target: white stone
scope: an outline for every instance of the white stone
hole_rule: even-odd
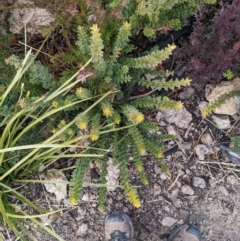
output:
[[[154,190],[154,195],[159,195],[161,192],[161,187],[158,183],[154,183],[153,192]]]
[[[198,106],[197,109],[199,109],[201,112],[208,104],[209,103],[205,101],[201,101]]]
[[[82,207],[78,207],[77,212],[78,212],[78,216],[76,217],[79,217],[79,220],[84,218],[86,214],[87,211],[86,208]]]
[[[206,183],[204,179],[203,178],[194,176],[193,179],[193,185],[194,187],[198,187],[204,189],[202,188],[206,188]]]
[[[227,184],[231,185],[235,185],[238,181],[238,179],[233,175],[228,175],[227,178]]]
[[[228,196],[228,194],[229,194],[227,189],[223,186],[221,184],[221,187],[220,185],[218,189],[223,195]]]
[[[188,185],[183,185],[181,188],[182,193],[187,195],[191,195],[189,196],[194,195],[194,190]]]
[[[184,88],[183,92],[180,93],[179,98],[182,100],[187,100],[191,99],[195,92],[195,89],[193,87],[189,86],[188,86]]]
[[[23,28],[25,24],[26,26],[27,32],[32,34],[37,33],[39,33],[39,27],[42,26],[49,26],[54,20],[54,19],[49,11],[45,9],[41,8],[35,7],[33,2],[26,0],[17,0],[14,4],[14,9],[11,13],[11,15],[8,20],[10,25],[10,31],[13,33],[19,33]],[[26,7],[23,6],[25,5]]]
[[[82,200],[82,201],[86,201],[86,202],[90,200],[89,195],[90,194],[86,193],[84,195],[83,193]]]
[[[172,190],[170,196],[171,199],[174,200],[176,199],[179,193],[179,189],[177,188],[176,188]]]
[[[207,146],[202,144],[197,144],[199,145],[196,145],[194,149],[196,153],[197,157],[198,155],[199,160],[203,160],[205,159],[205,155],[208,154],[208,150]]]
[[[170,227],[173,226],[176,222],[177,224],[178,220],[174,218],[170,217],[165,217],[162,221],[162,225],[168,227]]]
[[[163,173],[160,175],[160,179],[165,180],[168,178],[168,177],[166,173]]]
[[[229,117],[224,115],[219,116],[213,115],[212,116],[213,120],[219,129],[227,129],[231,127],[231,125]]]
[[[186,108],[183,108],[179,110],[165,110],[161,113],[164,115],[164,118],[168,123],[173,124],[174,124],[180,128],[186,129],[188,128],[191,121],[192,121],[192,117],[191,113],[186,110]]]
[[[161,168],[156,164],[155,163],[154,168],[155,174],[160,174],[161,172]]]
[[[124,206],[122,209],[122,211],[126,213],[130,211],[129,210],[128,208]]]
[[[58,203],[59,203],[67,197],[67,179],[62,171],[56,170],[57,169],[53,169],[51,170],[55,172],[44,174],[40,174],[39,176],[41,180],[46,180],[54,182],[52,183],[46,183],[42,184],[45,186],[47,192],[52,193],[54,194]]]
[[[40,218],[42,222],[45,226],[50,225],[51,225],[51,224],[54,220],[54,216],[52,215],[46,215],[48,216],[44,216],[40,217]]]
[[[204,133],[201,137],[201,142],[206,145],[209,146],[211,146],[213,143],[213,139],[210,133]]]
[[[80,224],[80,226],[76,232],[76,236],[81,236],[87,233],[88,227],[88,225],[83,223],[81,226]]]
[[[159,111],[156,116],[155,118],[157,122],[161,122],[159,121],[162,120],[164,117],[163,113]]]
[[[167,128],[167,130],[168,134],[172,135],[176,135],[177,137],[177,134],[173,126],[172,125],[168,125]]]
[[[214,88],[211,85],[210,87],[208,86],[206,87],[208,91],[206,91],[206,98],[210,103],[214,101],[224,93],[226,93],[233,90],[240,89],[240,79],[238,78],[235,79],[231,81],[223,81]],[[223,104],[219,107],[214,110],[214,113],[219,114],[233,115],[238,112],[238,111],[240,107],[240,97],[238,96],[236,96],[229,99]]]

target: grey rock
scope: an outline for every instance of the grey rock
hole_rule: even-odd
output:
[[[163,173],[160,175],[160,179],[165,180],[168,178],[168,177],[166,173]]]
[[[124,210],[122,211],[126,213],[130,211],[129,210],[128,208],[124,206],[122,210]]]
[[[182,218],[186,218],[189,214],[189,212],[183,209],[181,209],[180,208],[179,213],[181,217]]]
[[[197,144],[199,145],[196,145],[194,149],[196,153],[197,157],[198,155],[199,160],[203,160],[205,159],[205,155],[208,154],[208,150],[207,146],[202,144]]]
[[[213,120],[219,129],[227,129],[231,127],[231,125],[229,117],[225,115],[214,115],[212,116]]]
[[[86,202],[90,200],[89,194],[88,193],[84,193],[86,194],[83,194],[82,199],[82,201],[86,201]]]
[[[205,101],[201,101],[198,106],[197,109],[199,109],[201,112],[208,104],[209,103]]]
[[[11,13],[11,15],[8,20],[9,22],[10,27],[10,31],[13,33],[19,33],[23,29],[24,25],[27,25],[27,32],[32,34],[39,33],[40,33],[39,28],[41,26],[49,26],[54,20],[54,19],[49,11],[45,9],[36,7],[34,6],[34,2],[27,0],[16,0],[14,4],[14,9]],[[30,7],[21,7],[25,5],[27,5]]]
[[[156,164],[155,163],[154,168],[155,174],[160,174],[161,172],[161,168]]]
[[[223,195],[228,196],[229,192],[228,191],[225,187],[221,185],[221,187],[220,185],[218,189],[220,193],[221,192]]]
[[[168,227],[174,226],[173,225],[178,222],[178,220],[172,217],[165,217],[162,221],[162,225]]]
[[[161,192],[161,187],[158,183],[154,183],[153,192],[154,190],[154,195],[159,195]]]
[[[227,180],[227,184],[232,185],[232,186],[236,184],[238,181],[238,179],[233,175],[228,175],[227,178],[226,182]]]
[[[210,103],[214,101],[220,96],[224,93],[226,93],[233,90],[240,89],[240,79],[238,78],[235,79],[231,81],[223,81],[214,88],[213,87],[208,85],[206,91],[206,97],[207,99]],[[226,102],[219,107],[214,110],[214,113],[219,114],[233,115],[238,112],[238,111],[240,107],[240,98],[239,96],[235,96],[226,101]]]
[[[87,233],[88,229],[88,225],[83,223],[84,224],[81,224],[76,232],[76,236],[81,236]]]
[[[179,98],[182,100],[188,100],[194,95],[195,91],[195,90],[194,88],[190,86],[191,87],[185,87],[183,92],[180,93]]]
[[[178,198],[174,200],[174,205],[176,208],[180,208],[182,205],[182,203],[180,199]]]
[[[204,189],[202,188],[206,188],[206,183],[204,179],[203,178],[194,176],[193,179],[193,185],[194,187],[198,187]]]
[[[209,146],[211,146],[213,143],[213,139],[210,133],[204,133],[201,137],[201,142],[206,145]]]
[[[194,195],[194,190],[188,185],[183,185],[181,188],[182,193],[187,195],[191,195],[189,196]]]
[[[174,200],[176,199],[179,193],[179,189],[177,188],[176,188],[172,190],[170,196],[171,199]]]
[[[174,124],[180,128],[186,129],[188,128],[191,121],[192,121],[192,117],[191,113],[186,110],[186,108],[183,108],[179,110],[165,110],[162,112],[164,116],[164,118],[168,123],[173,124]]]

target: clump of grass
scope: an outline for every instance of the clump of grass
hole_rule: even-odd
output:
[[[60,158],[82,158],[91,157],[98,158],[104,156],[101,154],[96,154],[84,153],[87,149],[83,146],[83,142],[90,136],[86,134],[78,135],[72,134],[80,115],[86,114],[107,97],[115,91],[110,91],[102,95],[87,98],[93,101],[82,113],[78,113],[68,122],[62,121],[56,125],[55,129],[42,139],[38,137],[41,132],[36,135],[36,131],[43,127],[48,128],[48,123],[58,115],[62,113],[70,110],[75,106],[84,104],[87,100],[79,100],[76,96],[64,101],[69,89],[74,87],[79,82],[76,78],[79,74],[89,63],[91,59],[76,73],[63,84],[48,92],[39,97],[34,96],[28,91],[23,91],[24,85],[19,85],[22,77],[31,67],[36,56],[32,56],[31,51],[29,51],[24,59],[18,67],[16,74],[8,86],[2,93],[0,97],[0,132],[1,130],[0,142],[0,221],[7,224],[10,229],[22,240],[35,240],[29,231],[24,227],[24,223],[33,228],[36,224],[39,231],[46,232],[59,240],[64,240],[52,230],[40,222],[38,218],[55,213],[38,206],[24,196],[17,190],[11,187],[13,182],[26,183],[36,182],[32,177],[38,174],[39,167],[48,165]],[[17,86],[21,86],[18,100],[7,111],[6,106],[6,101],[11,95],[11,93]],[[37,215],[31,215],[18,209],[16,204],[12,202],[12,197],[20,201],[24,204],[34,209]],[[68,151],[72,148],[78,148],[82,151],[78,153],[72,153]],[[60,103],[59,104],[59,99],[64,100]],[[4,109],[6,113],[3,115]],[[99,133],[101,136],[101,128]],[[90,74],[84,77],[87,78]]]

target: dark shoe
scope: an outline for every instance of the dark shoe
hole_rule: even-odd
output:
[[[132,241],[133,239],[133,235],[134,231],[132,222],[130,218],[126,213],[117,211],[114,211],[106,217],[105,222],[105,237],[106,241]]]
[[[171,232],[170,236],[168,237],[168,241],[200,241],[201,239],[201,234],[199,228],[193,225],[190,225],[185,224],[181,225]]]

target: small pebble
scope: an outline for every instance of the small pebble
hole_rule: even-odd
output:
[[[208,149],[206,145],[201,144],[197,144],[199,145],[196,145],[194,149],[195,150],[197,157],[198,155],[199,160],[203,160],[205,159],[205,155],[208,153]]]
[[[161,173],[161,169],[156,163],[154,166],[154,170],[156,174],[160,174]]]
[[[180,199],[178,198],[174,201],[174,205],[176,208],[180,208],[182,205],[182,203]]]
[[[89,201],[89,195],[90,194],[86,193],[82,196],[82,201]]]
[[[191,195],[189,196],[194,195],[194,190],[188,185],[183,185],[181,188],[182,193],[187,195]]]
[[[193,195],[188,197],[189,201],[196,202],[198,200],[199,196],[197,195]]]
[[[235,185],[238,181],[238,179],[233,175],[228,175],[227,178],[227,184],[231,185]]]
[[[166,213],[170,213],[170,209],[167,205],[166,207],[165,205],[164,210]]]
[[[122,209],[122,211],[126,213],[130,211],[129,210],[128,208],[124,206]]]
[[[227,189],[223,186],[219,186],[218,190],[223,194],[223,195],[228,196],[228,194],[229,194]]]
[[[171,199],[176,199],[179,193],[179,190],[180,189],[176,188],[172,190],[170,196]]]
[[[166,173],[162,173],[160,176],[161,181],[162,180],[166,180],[168,177]]]
[[[174,218],[170,217],[165,217],[162,221],[162,225],[165,226],[170,227],[174,225],[176,223],[177,223],[178,220]]]
[[[158,183],[154,183],[153,192],[154,190],[154,195],[159,195],[161,192],[161,187]]]
[[[88,227],[88,225],[87,224],[84,224],[80,225],[80,226],[76,232],[76,236],[81,236],[87,233]]]
[[[168,134],[172,135],[176,135],[177,137],[177,134],[173,126],[172,125],[168,125],[167,128],[167,130]],[[174,142],[173,141],[173,143],[174,143]]]
[[[164,121],[160,121],[159,124],[161,126],[166,126],[167,125]]]
[[[206,183],[204,179],[203,178],[194,176],[193,179],[193,185],[194,187],[198,187],[204,189],[202,188],[206,188]]]
[[[196,90],[192,87],[185,87],[183,92],[180,93],[179,98],[182,100],[188,100],[194,95],[195,91]]]
[[[161,122],[159,121],[164,118],[164,117],[163,113],[159,111],[156,116],[155,118],[157,122]]]
[[[89,195],[90,199],[91,200],[96,200],[96,195],[95,194],[91,194]]]
[[[179,212],[181,218],[186,218],[189,214],[189,212],[183,209],[180,209]]]
[[[201,142],[206,145],[209,146],[211,146],[213,142],[213,139],[210,133],[204,133],[201,137]]]
[[[227,129],[231,127],[231,125],[229,117],[226,115],[221,115],[215,116],[217,115],[212,115],[213,120],[219,129]]]
[[[182,185],[180,181],[176,181],[178,182],[176,183],[178,188],[181,188]]]
[[[184,221],[182,219],[178,221],[177,224],[180,225],[184,224]]]
[[[123,195],[119,193],[116,198],[118,201],[119,199],[119,201],[123,199]]]
[[[185,150],[191,150],[192,148],[192,143],[188,142],[184,142],[183,141],[182,146],[184,149]]]
[[[198,106],[197,108],[201,111],[208,105],[208,102],[204,101],[201,101]]]
[[[179,169],[178,171],[178,175],[181,176],[185,174],[185,172],[183,170]]]
[[[77,209],[79,219],[80,219],[84,218],[86,213],[86,209],[81,207],[78,207],[78,211]]]
[[[215,187],[216,185],[216,180],[214,179],[209,179],[208,183],[209,183],[211,187]]]
[[[63,199],[63,202],[64,206],[69,206],[69,199]]]
[[[93,231],[92,229],[88,229],[88,233],[90,234],[94,232]]]

